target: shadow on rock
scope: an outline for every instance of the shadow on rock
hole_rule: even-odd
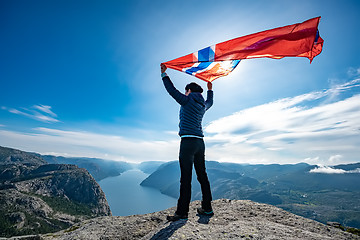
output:
[[[208,216],[197,214],[198,218],[199,216],[198,223],[203,224],[208,224],[210,220],[210,218],[213,216]]]
[[[179,221],[172,222],[166,227],[162,229],[151,237],[150,240],[165,239],[167,239],[173,235],[176,230],[177,230],[186,224],[187,220],[177,220]]]

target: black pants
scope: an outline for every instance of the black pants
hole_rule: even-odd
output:
[[[205,145],[203,139],[196,138],[190,137],[181,139],[179,159],[181,173],[180,186],[180,196],[178,200],[177,209],[176,213],[179,215],[184,215],[188,214],[189,209],[189,205],[191,198],[192,167],[194,163],[194,165],[198,180],[201,186],[202,196],[202,208],[206,210],[212,209],[211,204],[212,198],[210,186],[207,175],[205,165]]]

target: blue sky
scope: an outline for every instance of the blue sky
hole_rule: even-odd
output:
[[[212,160],[245,163],[288,163],[307,162],[313,164],[330,165],[360,161],[360,35],[358,24],[360,20],[360,1],[354,1],[34,1],[18,1],[2,0],[0,4],[0,79],[1,83],[0,106],[0,145],[45,154],[92,157],[137,162],[152,160],[168,161],[177,159],[179,140],[177,135],[179,106],[166,92],[161,81],[159,64],[190,53],[211,45],[237,37],[273,28],[296,23],[318,16],[322,17],[319,27],[320,34],[324,40],[323,52],[310,64],[306,58],[262,59],[243,60],[232,74],[214,81],[214,104],[204,117],[203,123],[207,146],[207,159]],[[178,89],[182,90],[188,82],[194,81],[206,88],[206,83],[180,72],[168,70],[169,75]]]

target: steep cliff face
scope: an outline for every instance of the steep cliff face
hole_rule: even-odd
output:
[[[88,205],[94,215],[110,215],[110,210],[103,192],[98,184],[90,174],[85,170],[74,165],[58,164],[50,164],[48,165],[43,165],[35,169],[19,181],[14,183],[17,190],[24,193],[32,193],[38,195],[50,197],[58,197],[79,203]]]
[[[98,184],[90,174],[85,170],[74,165],[60,164],[48,164],[37,155],[16,150],[0,147],[0,237],[51,232],[57,231],[68,227],[83,220],[99,216],[107,216],[111,215],[110,209],[103,192]]]
[[[196,215],[196,208],[200,206],[200,201],[195,201],[190,204],[190,211],[188,221],[182,220],[175,222],[166,222],[166,216],[174,213],[175,208],[171,208],[163,211],[142,215],[136,215],[124,217],[100,217],[78,223],[66,230],[60,232],[38,236],[39,239],[82,239],[86,240],[97,239],[167,239],[262,239],[286,240],[288,239],[301,240],[307,239],[318,240],[335,239],[339,240],[344,239],[360,239],[360,237],[343,231],[337,228],[331,227],[312,220],[301,217],[270,205],[257,203],[247,200],[235,200],[222,199],[213,201],[213,207],[216,214],[212,217],[207,217]]]

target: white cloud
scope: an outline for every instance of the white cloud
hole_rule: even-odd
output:
[[[342,174],[346,173],[346,171],[342,169],[335,169],[330,167],[324,166],[320,167],[318,167],[313,169],[308,172],[312,173],[316,173],[333,174]]]
[[[8,108],[2,105],[2,109],[14,114],[24,116],[38,121],[52,123],[59,122],[59,120],[55,118],[58,116],[51,110],[51,106],[41,105],[34,105],[30,108],[21,108],[21,110],[20,110],[13,108]]]
[[[360,87],[360,78],[346,83],[334,86],[327,90],[305,94],[272,102],[246,109],[210,123],[204,130],[211,135],[207,139],[211,147],[208,152],[210,157],[215,160],[260,163],[288,163],[305,161],[309,162],[316,158],[322,159],[329,164],[359,161],[360,151],[358,147],[360,143],[360,96],[359,91],[354,91]],[[347,93],[352,91],[349,97],[344,98],[341,93]],[[333,98],[335,91],[337,98]]]
[[[60,156],[85,157],[92,157],[99,158],[132,162],[150,161],[151,160],[166,161],[175,160],[177,159],[179,140],[161,141],[148,141],[133,139],[112,135],[107,135],[89,132],[75,131],[69,131],[46,128],[35,128],[33,133],[16,132],[12,131],[0,130],[0,145],[15,148],[26,151],[32,151],[44,154],[48,154]]]
[[[315,173],[332,174],[337,174],[356,173],[360,173],[360,168],[354,169],[356,170],[351,170],[347,171],[342,169],[337,169],[326,166],[321,166],[310,170],[309,172],[311,173]]]
[[[335,156],[331,156],[329,159],[328,164],[333,165],[338,162],[340,162],[343,157],[342,155],[333,155]]]
[[[57,115],[53,112],[51,110],[51,106],[41,105],[34,105],[33,108],[37,109],[43,112],[48,114],[53,117],[57,117]]]
[[[357,168],[357,169],[349,171],[346,172],[350,173],[360,173],[360,168]]]
[[[347,72],[349,77],[359,76],[360,74],[360,68],[355,68],[351,67],[347,70],[349,71]]]

